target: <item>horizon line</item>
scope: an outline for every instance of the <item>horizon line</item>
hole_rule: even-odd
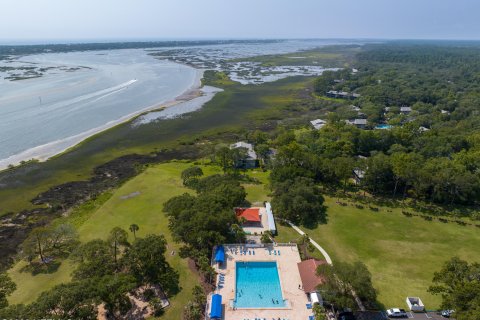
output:
[[[317,40],[336,40],[349,41],[353,40],[370,41],[437,41],[460,42],[480,42],[480,39],[470,39],[466,38],[462,39],[458,38],[380,38],[356,37],[352,38],[348,37],[332,37],[328,38],[310,37],[280,37],[276,38],[272,37],[200,37],[183,38],[181,37],[175,38],[142,38],[78,38],[72,39],[62,38],[40,39],[0,39],[0,46],[37,45],[87,44],[104,43],[144,43],[167,42],[176,42],[181,41],[185,42],[202,41],[266,41]]]

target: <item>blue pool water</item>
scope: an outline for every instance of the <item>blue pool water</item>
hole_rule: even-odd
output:
[[[382,124],[378,125],[374,128],[379,129],[391,129],[392,127],[391,125],[385,124]]]
[[[236,262],[236,299],[235,306],[238,308],[282,308],[286,306],[282,296],[281,287],[276,262]]]

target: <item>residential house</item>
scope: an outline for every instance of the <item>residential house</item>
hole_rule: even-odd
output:
[[[326,94],[327,97],[335,98],[348,99],[352,99],[352,100],[360,97],[360,94],[341,91],[329,90]]]
[[[365,175],[365,171],[359,168],[355,168],[353,171],[353,178],[355,182],[356,186],[357,185],[361,184],[361,181],[364,179]]]
[[[318,119],[314,120],[310,121],[310,122],[314,128],[318,130],[325,126],[327,123],[327,121],[321,119]]]
[[[351,123],[354,125],[358,128],[361,129],[365,129],[367,125],[367,119],[356,119]]]
[[[234,165],[238,168],[245,168],[243,169],[255,168],[259,166],[259,161],[256,153],[254,150],[253,145],[246,142],[240,141],[230,146],[231,149],[239,149],[241,148],[246,149],[246,154],[244,158],[237,161],[238,162]]]
[[[349,107],[354,111],[359,112],[361,111],[361,108],[357,106],[353,105]]]
[[[400,113],[405,114],[405,115],[411,113],[412,111],[412,109],[413,108],[404,106],[400,108]]]

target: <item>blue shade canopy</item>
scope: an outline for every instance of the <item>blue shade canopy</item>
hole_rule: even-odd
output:
[[[217,246],[215,254],[215,262],[218,262],[223,263],[225,260],[225,256],[224,247],[222,246]]]
[[[212,297],[211,309],[210,314],[210,318],[213,319],[221,319],[222,317],[222,296],[218,294],[214,294]]]

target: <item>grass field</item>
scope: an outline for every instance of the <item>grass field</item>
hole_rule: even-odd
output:
[[[337,204],[333,198],[326,197],[328,224],[319,226],[312,230],[303,228],[311,237],[322,245],[335,261],[363,261],[372,273],[374,286],[378,291],[379,302],[386,307],[398,306],[405,307],[405,296],[420,296],[429,309],[439,308],[440,299],[427,293],[434,271],[439,270],[443,262],[456,255],[469,261],[480,261],[480,233],[477,228],[435,221],[429,221],[416,217],[406,218],[399,208],[380,207],[377,213],[367,208],[360,209],[352,205],[344,206]],[[119,226],[126,229],[134,222],[140,226],[138,236],[154,233],[166,235],[169,245],[169,252],[178,250],[178,244],[173,243],[167,225],[167,220],[162,211],[163,203],[172,196],[191,191],[181,186],[180,171],[193,164],[184,162],[171,162],[150,167],[143,173],[125,184],[114,192],[105,194],[94,203],[86,203],[69,220],[79,228],[81,240],[86,241],[96,238],[105,238],[112,227]],[[73,267],[69,262],[63,263],[58,271],[52,274],[32,276],[27,273],[18,272],[25,263],[21,262],[9,271],[19,288],[9,299],[14,303],[26,303],[32,301],[40,292],[60,283],[68,280]],[[190,291],[195,283],[185,260],[181,259],[176,254],[168,257],[170,263],[180,274],[180,279],[183,290],[171,300],[172,305],[165,314],[164,319],[178,319],[182,305],[191,298]],[[247,171],[250,176],[258,180],[260,184],[244,184],[247,190],[247,200],[252,203],[261,202],[269,199],[268,180],[268,172],[256,171]],[[300,236],[292,229],[277,224],[279,235],[275,238],[279,242],[296,241]],[[205,174],[219,173],[219,168],[212,166],[202,166]],[[119,197],[139,191],[140,195],[124,200]],[[320,256],[317,251],[313,256]]]
[[[190,191],[182,186],[180,176],[181,171],[192,164],[176,162],[163,164],[149,168],[143,173],[125,184],[117,190],[99,208],[91,206],[92,212],[83,214],[85,221],[74,223],[80,225],[78,229],[81,241],[87,241],[97,238],[106,238],[113,227],[118,226],[128,230],[129,224],[136,223],[140,228],[136,236],[141,237],[151,233],[163,234],[168,242],[168,252],[175,251],[177,254],[179,245],[173,242],[168,227],[168,222],[162,210],[164,202],[176,195]],[[20,272],[21,267],[26,263],[20,261],[9,273],[19,287],[9,299],[11,303],[27,303],[33,301],[40,292],[48,289],[59,283],[69,281],[71,272],[74,267],[69,261],[63,263],[56,273],[32,276],[28,273]],[[164,319],[178,319],[182,306],[191,298],[191,290],[198,281],[192,276],[186,261],[176,254],[172,255],[168,254],[168,261],[180,275],[181,292],[171,299],[172,306],[166,312]],[[208,174],[218,170],[215,166],[204,167],[204,173]],[[138,196],[123,200],[119,197],[139,191]],[[134,235],[130,234],[131,241]]]
[[[173,196],[192,191],[183,187],[180,177],[181,172],[193,163],[181,162],[171,162],[150,167],[140,175],[126,183],[112,194],[106,194],[93,203],[88,203],[77,210],[70,218],[62,219],[63,222],[67,221],[77,226],[81,241],[85,242],[97,238],[105,239],[112,228],[118,226],[127,230],[132,223],[139,225],[140,229],[137,233],[138,238],[152,233],[165,235],[168,242],[168,261],[180,275],[181,292],[170,299],[172,304],[161,319],[179,319],[183,307],[191,297],[191,290],[198,281],[192,274],[185,259],[181,259],[178,255],[179,244],[173,242],[168,226],[168,222],[163,212],[163,203]],[[47,290],[60,283],[69,281],[74,266],[68,259],[60,267],[57,272],[50,274],[42,274],[33,276],[29,273],[19,271],[26,263],[22,261],[16,264],[9,272],[18,287],[14,294],[9,298],[10,303],[28,303],[34,301],[40,292]],[[263,196],[266,192],[265,184],[247,184],[246,188],[248,193],[247,199],[251,202],[264,201]],[[267,174],[259,171],[250,171],[248,174],[266,183]],[[220,172],[220,168],[213,166],[201,166],[206,175]],[[129,195],[135,192],[141,192],[136,196],[122,200],[122,196]],[[171,251],[175,251],[175,255],[170,255]],[[130,234],[131,241],[134,235]]]
[[[399,208],[395,209],[381,207],[378,213],[367,208],[359,209],[353,206],[341,206],[335,203],[335,199],[326,197],[326,203],[328,207],[328,224],[320,226],[313,230],[302,228],[308,235],[326,249],[334,261],[352,261],[359,260],[365,263],[372,274],[374,287],[378,290],[378,301],[386,307],[406,307],[405,300],[406,296],[420,296],[428,309],[435,309],[439,307],[441,301],[440,297],[429,294],[426,290],[431,284],[434,272],[439,270],[445,261],[456,255],[463,259],[480,262],[480,233],[478,228],[436,221],[427,221],[418,217],[409,218],[404,216]],[[279,241],[288,241],[299,237],[293,229],[283,226],[279,226]]]

